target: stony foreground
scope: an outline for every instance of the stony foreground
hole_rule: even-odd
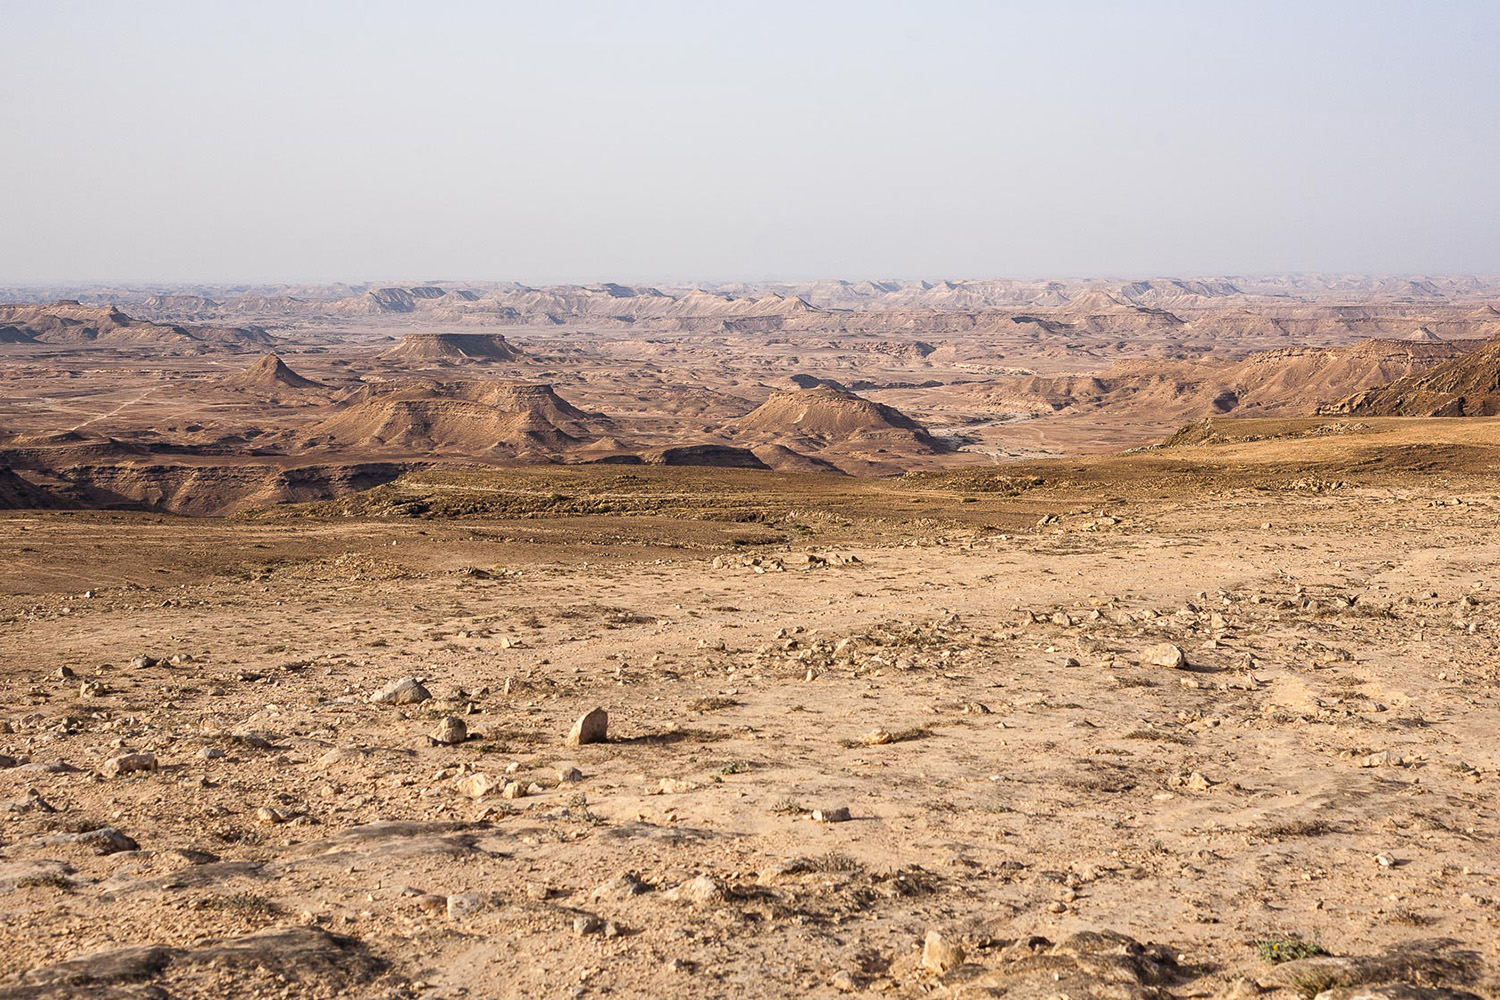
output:
[[[1022,530],[943,526],[942,513],[873,530],[786,515],[786,543],[672,542],[671,526],[631,517],[585,536],[561,522],[342,520],[201,523],[142,516],[13,514],[0,521],[3,716],[0,998],[790,996],[850,994],[1036,997],[1494,997],[1500,960],[1497,782],[1496,492],[1414,489],[1287,493],[1228,490],[1169,503],[1058,504],[1051,519]]]

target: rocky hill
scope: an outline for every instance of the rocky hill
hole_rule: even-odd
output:
[[[491,457],[548,458],[598,436],[590,416],[559,397],[550,385],[497,382],[442,383],[420,380],[361,389],[340,411],[315,425],[303,438],[305,449],[342,449],[419,454],[438,453]]]
[[[1356,394],[1331,407],[1326,408],[1326,412],[1364,416],[1434,416],[1438,417],[1491,416],[1500,414],[1500,340],[1491,340],[1476,349],[1437,366],[1422,374],[1409,376]]]
[[[242,372],[224,379],[223,384],[231,388],[275,391],[289,389],[302,389],[325,388],[323,383],[304,377],[294,371],[275,353],[267,354]]]
[[[85,346],[100,345],[136,347],[154,345],[204,348],[243,347],[271,344],[271,337],[258,327],[233,327],[163,324],[133,318],[113,306],[86,306],[72,300],[62,300],[48,305],[0,304],[0,330],[9,331],[0,335],[0,342]]]
[[[380,356],[387,359],[411,361],[481,362],[514,360],[522,357],[522,352],[499,334],[443,333],[412,333]]]
[[[1324,402],[1341,399],[1361,389],[1425,372],[1466,355],[1477,342],[1371,340],[1346,347],[1278,349],[1254,353],[1239,361],[1121,361],[1100,375],[1006,378],[967,390],[990,406],[1014,413],[1056,413],[1069,410],[1094,410],[1187,419],[1237,412],[1265,415],[1308,415]]]
[[[785,444],[799,451],[826,449],[830,447],[856,445],[889,450],[896,454],[930,454],[947,450],[946,446],[931,435],[921,424],[894,408],[828,385],[819,385],[812,388],[773,392],[769,399],[738,422],[738,433],[764,437],[773,443]]]

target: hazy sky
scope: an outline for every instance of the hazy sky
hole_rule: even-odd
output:
[[[64,280],[286,281],[511,278],[524,281],[1103,275],[1284,271],[1500,272],[1500,4],[1494,0],[1091,2],[764,2],[505,2],[0,0],[0,283]]]

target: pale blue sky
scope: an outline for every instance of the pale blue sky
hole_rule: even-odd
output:
[[[1281,271],[1500,272],[1500,2],[1211,2],[565,2],[296,2],[0,0],[0,283],[64,280],[286,281],[504,278],[528,281],[1190,274]]]

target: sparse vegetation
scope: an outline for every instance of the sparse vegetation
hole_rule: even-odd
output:
[[[415,445],[398,460],[339,459],[386,484],[361,493],[304,470],[322,446],[268,428],[254,457],[319,501],[241,517],[144,519],[134,511],[6,511],[5,531],[37,545],[1,568],[0,618],[17,651],[8,689],[8,872],[67,871],[24,878],[1,936],[14,946],[3,976],[134,942],[197,951],[260,932],[294,957],[268,996],[580,989],[622,996],[728,984],[752,999],[803,993],[1212,994],[1240,977],[1286,983],[1334,927],[1350,968],[1388,956],[1392,940],[1447,940],[1483,952],[1484,880],[1465,876],[1495,831],[1482,799],[1494,772],[1480,744],[1494,714],[1480,695],[1500,659],[1488,613],[1493,553],[1471,541],[1493,512],[1493,429],[1442,431],[1472,453],[1418,454],[1430,423],[1376,421],[1360,436],[1300,433],[1311,418],[1215,419],[1215,437],[1174,449],[975,464],[906,476],[881,474],[908,456],[874,441],[855,474],[589,464],[634,449],[643,409],[665,402],[667,363],[603,386],[594,353],[649,350],[672,365],[726,349],[727,327],[706,338],[569,328],[517,334],[529,357],[497,368],[458,362],[417,376],[367,350],[386,325],[297,360],[355,394],[408,382],[422,410],[426,381],[472,384],[439,400],[473,403],[474,385],[556,370],[560,393],[609,412],[611,443],[570,434],[559,463],[535,464],[500,447],[478,458]],[[694,414],[650,413],[653,441],[689,424],[714,438],[776,386],[778,352],[860,378],[868,334],[808,346],[793,322],[773,334],[731,335],[757,361],[733,386],[705,368]],[[130,467],[228,466],[236,443],[197,433],[187,454],[164,425],[109,445],[84,434],[89,468]],[[921,365],[943,385],[888,392],[937,411],[992,398],[975,354],[995,330],[961,328]],[[207,384],[231,358],[170,354],[173,379],[122,415],[193,406],[190,378],[236,433],[250,412]],[[193,977],[262,976],[235,955],[213,967],[174,959],[169,973],[119,988],[217,996]],[[109,410],[91,391],[94,369],[75,360],[51,383],[72,422]],[[929,928],[963,948],[968,969],[923,967],[918,944]],[[322,979],[362,948],[380,968],[355,988]],[[602,741],[568,744],[569,724],[597,707],[610,716]],[[389,705],[370,696],[408,675],[428,687],[424,700]],[[1385,468],[1393,443],[1443,467],[1412,476]],[[1412,957],[1406,979],[1452,986],[1467,976]],[[1090,404],[1065,403],[1064,432],[1097,437]],[[1242,898],[1307,922],[1251,928]],[[280,562],[249,580],[231,575],[255,544]],[[975,450],[1038,431],[976,423]],[[1285,492],[1294,477],[1391,487]],[[23,346],[22,384],[63,355]],[[158,769],[115,773],[109,757],[158,753]],[[1182,647],[1191,669],[1141,656],[1160,642]],[[289,401],[309,426],[346,405]],[[1209,359],[1193,378],[1217,380],[1237,359]],[[107,700],[78,692],[97,676],[122,693]],[[1198,390],[1155,374],[1156,393]],[[34,465],[43,446],[10,449]]]
[[[833,850],[827,853],[812,859],[814,870],[825,873],[851,873],[863,870],[863,865],[848,855]]]
[[[1259,830],[1260,834],[1268,838],[1281,839],[1322,836],[1334,832],[1334,826],[1326,821],[1317,819],[1282,822],[1269,825]]]
[[[234,913],[246,916],[261,917],[271,917],[281,912],[278,904],[270,898],[259,894],[241,891],[220,895],[202,897],[194,901],[194,906],[199,909]]]
[[[1162,742],[1180,745],[1191,745],[1192,741],[1188,736],[1171,730],[1153,728],[1149,729],[1139,728],[1130,731],[1124,735],[1124,739]]]
[[[265,838],[263,832],[255,828],[227,827],[213,831],[213,836],[222,843],[246,846],[255,846],[263,843]]]
[[[698,713],[705,713],[719,711],[739,706],[743,703],[733,698],[718,696],[709,696],[694,700],[688,705],[689,710]]]
[[[1283,935],[1263,938],[1255,941],[1256,952],[1261,961],[1272,965],[1328,954],[1320,944],[1296,936]]]
[[[16,881],[17,888],[48,888],[70,894],[76,890],[73,881],[61,873],[54,871],[48,871],[24,876]]]

